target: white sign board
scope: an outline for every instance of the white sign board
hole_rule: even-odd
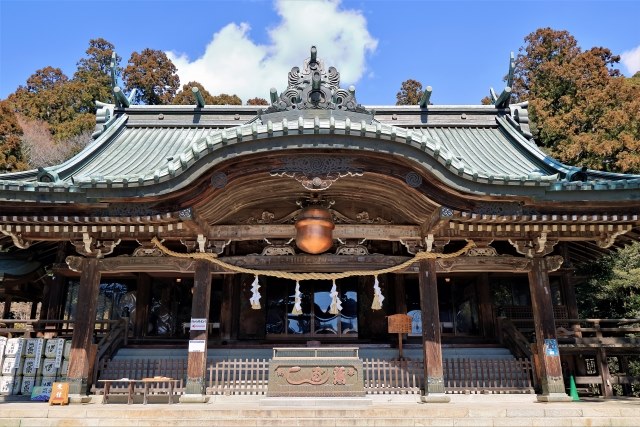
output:
[[[188,351],[190,352],[201,353],[205,352],[206,348],[206,341],[204,340],[189,340],[189,344]]]
[[[190,324],[190,330],[193,331],[206,331],[207,329],[207,319],[205,318],[192,318]]]

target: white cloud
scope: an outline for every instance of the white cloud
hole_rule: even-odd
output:
[[[360,11],[342,9],[339,0],[295,1],[276,0],[275,8],[281,20],[275,27],[268,30],[269,40],[268,45],[257,45],[249,36],[250,25],[246,23],[230,23],[215,34],[201,57],[191,61],[187,56],[170,52],[166,53],[176,66],[182,84],[192,81],[198,81],[212,94],[226,93],[238,95],[243,101],[256,96],[269,99],[269,88],[274,87],[280,92],[286,88],[288,71],[294,66],[302,66],[303,60],[309,56],[309,49],[314,44],[318,49],[318,57],[324,61],[326,67],[335,66],[341,74],[341,86],[356,83],[366,72],[366,54],[375,51],[378,42],[368,33],[366,20]]]
[[[626,51],[621,54],[621,61],[626,67],[630,75],[634,75],[635,73],[640,71],[640,46],[637,46],[636,48]]]

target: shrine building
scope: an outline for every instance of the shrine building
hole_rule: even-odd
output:
[[[640,237],[640,176],[604,172],[562,164],[536,147],[526,103],[510,103],[510,87],[493,97],[493,105],[431,105],[429,87],[418,105],[362,106],[353,87],[342,88],[338,69],[323,62],[312,47],[310,57],[286,76],[263,76],[273,80],[269,106],[207,106],[195,87],[193,105],[134,105],[113,82],[116,104],[99,103],[93,140],[81,152],[61,165],[0,175],[0,301],[4,301],[5,332],[16,332],[9,319],[12,301],[32,302],[31,337],[66,337],[72,341],[66,378],[72,395],[83,396],[100,388],[99,380],[150,375],[149,371],[109,374],[125,359],[161,366],[152,373],[180,379],[183,397],[238,391],[217,381],[218,364],[240,359],[233,369],[284,377],[293,386],[293,368],[254,368],[287,349],[354,349],[361,363],[335,374],[329,395],[340,395],[340,386],[355,377],[364,384],[364,393],[415,391],[423,401],[447,401],[447,394],[459,392],[535,392],[541,401],[567,400],[569,372],[581,388],[595,387],[600,395],[611,396],[618,384],[626,394],[634,381],[625,369],[640,347],[627,337],[637,323],[601,319],[597,324],[579,318],[575,289],[582,284],[574,269]],[[392,383],[375,371],[373,362],[408,379]],[[610,372],[607,359],[619,358],[620,372]],[[182,364],[183,372],[169,367],[170,359]],[[310,379],[299,395],[320,381]]]

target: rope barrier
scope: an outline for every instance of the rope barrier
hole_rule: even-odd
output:
[[[419,252],[411,259],[397,265],[377,270],[356,270],[344,272],[330,273],[293,273],[284,271],[270,270],[261,270],[246,268],[227,263],[217,258],[216,254],[196,252],[187,254],[175,252],[167,248],[155,237],[151,240],[161,251],[167,255],[174,257],[206,260],[226,270],[241,273],[251,274],[257,276],[265,276],[298,281],[305,280],[333,280],[342,279],[355,276],[375,276],[393,272],[406,268],[416,262],[426,259],[442,258],[445,259],[454,258],[462,255],[475,246],[475,243],[471,240],[467,240],[465,247],[455,252],[447,254],[428,252]]]

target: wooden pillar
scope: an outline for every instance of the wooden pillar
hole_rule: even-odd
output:
[[[210,300],[211,292],[211,264],[205,260],[196,260],[192,306],[191,319],[206,319],[205,324],[205,330],[190,330],[190,335],[187,372],[187,381],[185,389],[185,394],[181,397],[180,402],[188,402],[199,403],[204,402],[206,365],[207,361],[207,351],[208,331],[206,325],[209,319]],[[204,346],[201,345],[204,340]]]
[[[439,315],[436,268],[436,259],[420,260],[419,267],[420,304],[422,313],[422,329],[425,383],[425,395],[420,399],[424,402],[449,402],[450,398],[445,393],[443,370],[443,361],[441,343],[441,333]]]
[[[223,277],[223,284],[221,308],[220,319],[220,340],[227,341],[231,339],[231,333],[233,326],[233,310],[234,284],[235,275],[228,274]]]
[[[90,374],[91,355],[94,350],[94,328],[101,275],[98,266],[99,260],[95,258],[83,258],[82,263],[75,322],[74,327],[70,355],[68,377],[70,394],[79,395],[86,395]]]
[[[2,318],[5,319],[9,319],[10,317],[12,300],[12,296],[5,293],[4,307],[3,312]]]
[[[495,337],[495,325],[493,315],[493,311],[490,290],[489,277],[488,273],[483,273],[478,276],[477,289],[478,303],[480,322],[480,326],[482,333],[485,338]]]
[[[38,305],[38,301],[33,299],[30,312],[30,319],[36,320],[37,311]]]
[[[40,315],[40,320],[61,320],[65,301],[66,278],[60,275],[56,275],[49,280],[45,286],[45,295]],[[67,255],[67,242],[59,242],[58,245],[56,259],[56,263],[60,264],[64,263]],[[58,329],[61,325],[58,324],[54,326]]]
[[[403,274],[389,274],[388,277],[393,279],[394,294],[395,300],[396,313],[407,314],[406,296],[405,283],[405,279]]]
[[[604,347],[600,346],[596,352],[596,362],[598,366],[598,370],[600,374],[602,382],[601,391],[603,397],[608,398],[613,397],[613,388],[611,382],[611,377],[609,368],[608,363],[606,351]]]
[[[147,335],[149,318],[149,309],[151,293],[151,277],[147,274],[143,273],[139,273],[137,280],[136,303],[134,326],[134,337],[138,339],[142,338]]]
[[[540,371],[539,375],[541,382],[542,394],[537,397],[539,401],[569,401],[570,397],[566,394],[556,334],[552,300],[545,258],[532,258],[532,267],[528,274],[536,339],[536,348],[539,360]]]

